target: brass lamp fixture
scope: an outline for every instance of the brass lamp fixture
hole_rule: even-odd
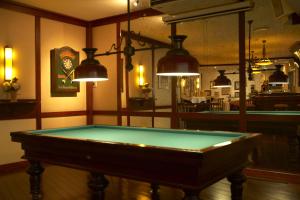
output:
[[[90,82],[103,81],[108,80],[107,70],[106,69],[98,60],[94,59],[94,55],[97,49],[95,48],[85,48],[82,50],[86,53],[87,57],[86,59],[82,61],[80,65],[77,67],[76,68],[74,74],[74,79],[71,81],[86,82]]]
[[[106,68],[102,65],[100,63],[98,60],[94,59],[94,57],[104,55],[108,55],[115,54],[121,52],[111,52],[109,51],[103,54],[95,54],[95,53],[97,49],[95,48],[85,48],[82,50],[86,53],[87,57],[86,59],[82,61],[80,65],[76,68],[74,73],[75,79],[72,81],[79,81],[86,82],[93,81],[91,82],[97,81],[101,81],[108,80],[108,77]],[[131,39],[130,34],[131,36],[130,25],[130,0],[127,0],[127,4],[128,24],[128,31],[126,45],[124,48],[123,52],[125,56],[126,63],[126,67],[129,71],[133,69],[132,61],[131,57],[135,54],[135,49],[131,45]],[[112,47],[115,47],[114,43]]]
[[[116,51],[119,47],[113,44],[110,50],[100,54],[95,54],[97,48],[85,48],[83,49],[87,55],[87,59],[84,60],[75,70],[75,79],[72,81],[101,81],[108,80],[107,69],[98,61],[93,57],[110,55],[112,54],[123,53],[125,56],[126,69],[130,72],[133,68],[132,61],[132,57],[136,51],[150,50],[162,47],[156,47],[135,49],[132,45],[131,36],[132,32],[130,29],[130,0],[127,0],[128,28],[126,38],[126,44],[123,51],[119,51],[111,52],[113,47]],[[171,39],[173,44],[173,48],[169,51],[168,51],[166,56],[159,60],[158,66],[157,75],[166,76],[194,76],[199,75],[198,68],[199,64],[197,60],[189,54],[189,52],[182,47],[182,43],[187,36],[178,35],[176,36],[172,36]],[[122,44],[122,37],[120,42]]]
[[[255,65],[264,66],[272,65],[273,63],[271,60],[266,57],[266,40],[261,41],[263,42],[262,57],[263,58],[258,59],[255,63]]]
[[[220,74],[217,78],[213,81],[214,87],[218,88],[231,87],[231,80],[225,76],[225,70],[218,70]]]
[[[195,76],[199,75],[198,69],[199,65],[197,59],[190,55],[188,51],[187,50],[183,48],[182,44],[186,37],[185,35],[175,35],[170,37],[172,41],[173,49],[169,50],[166,55],[159,60],[157,68],[157,75],[162,76]]]
[[[272,75],[269,76],[269,84],[273,84],[271,85],[278,84],[288,84],[288,76],[282,71],[281,70],[281,69],[283,65],[275,65],[276,69],[277,70],[273,72]]]
[[[4,79],[5,81],[9,81],[12,80],[13,76],[13,51],[12,47],[8,46],[5,46],[4,49]]]

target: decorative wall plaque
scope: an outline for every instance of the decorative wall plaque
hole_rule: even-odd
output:
[[[79,65],[79,52],[69,47],[65,46],[66,47],[52,49],[50,52],[51,56],[51,96],[58,97],[60,97],[77,96],[77,92],[79,92],[79,84],[78,82],[74,82],[72,81],[74,77],[74,72],[75,68]]]

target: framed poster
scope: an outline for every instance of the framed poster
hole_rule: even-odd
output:
[[[224,95],[229,95],[230,93],[230,87],[224,87],[226,88],[221,88],[221,94]]]
[[[234,88],[235,90],[239,90],[240,86],[239,85],[239,81],[235,81],[234,84]]]
[[[77,96],[77,92],[79,92],[79,82],[73,82],[75,68],[79,65],[79,52],[69,47],[65,46],[66,47],[52,49],[50,52],[51,60],[50,58],[51,70],[51,96],[54,97],[62,97]]]
[[[165,76],[158,76],[158,89],[169,89],[170,81],[169,77]]]
[[[210,89],[216,89],[214,86],[214,81],[210,81]]]
[[[211,95],[211,90],[204,90],[205,96],[210,97]]]
[[[235,92],[234,95],[235,98],[239,98],[239,92]]]

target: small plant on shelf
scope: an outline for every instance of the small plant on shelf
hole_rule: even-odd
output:
[[[15,76],[12,80],[8,81],[4,81],[2,84],[3,91],[10,94],[10,97],[11,101],[16,101],[16,99],[17,91],[20,90],[21,87],[19,83],[18,84],[18,80]]]
[[[149,83],[145,83],[145,84],[140,86],[142,94],[145,96],[143,97],[147,99],[148,97],[149,99],[149,93],[150,93],[152,89],[149,87]]]

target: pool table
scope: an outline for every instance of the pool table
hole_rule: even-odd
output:
[[[225,177],[231,182],[232,199],[237,200],[242,199],[242,183],[246,180],[241,171],[248,163],[248,156],[256,146],[259,139],[260,134],[252,134],[216,131],[195,131],[168,129],[145,128],[112,126],[93,125],[87,126],[15,132],[11,133],[12,141],[21,143],[25,153],[23,157],[29,161],[30,165],[27,171],[30,177],[32,200],[41,199],[40,182],[40,177],[43,171],[42,162],[87,170],[91,172],[91,178],[88,185],[91,190],[91,198],[104,200],[104,189],[109,183],[103,174],[150,182],[153,190],[152,199],[157,199],[157,188],[158,184],[181,188],[185,191],[185,200],[196,200],[201,190]]]
[[[247,132],[255,132],[262,133],[261,141],[258,150],[257,159],[252,166],[258,168],[268,169],[272,171],[280,171],[300,174],[300,168],[300,111],[247,111],[246,115],[247,125]],[[239,131],[239,111],[205,111],[203,112],[199,112],[194,115],[188,116],[182,119],[184,123],[184,128],[190,129],[213,130]]]

